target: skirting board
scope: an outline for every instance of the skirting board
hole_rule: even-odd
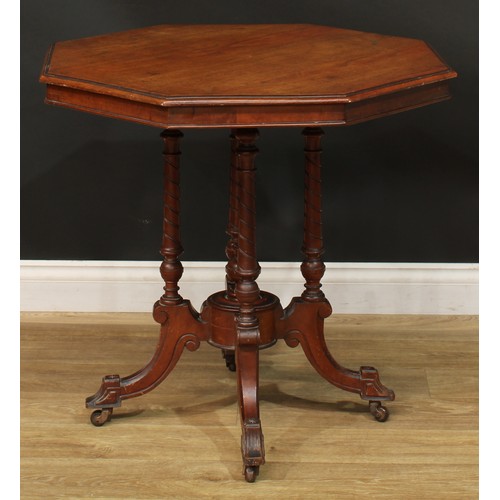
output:
[[[477,264],[443,264],[359,263],[326,263],[326,272],[322,282],[324,291],[336,313],[353,314],[426,314],[479,315],[479,270]],[[163,283],[159,273],[160,262],[128,261],[59,261],[23,260],[21,264],[21,311],[72,312],[150,312],[153,304],[162,294]],[[180,285],[180,294],[189,299],[197,310],[209,295],[224,288],[225,262],[183,262],[184,272]],[[278,295],[283,306],[287,305],[292,297],[302,294],[304,280],[300,272],[300,263],[260,263],[262,270],[258,282],[261,289]]]

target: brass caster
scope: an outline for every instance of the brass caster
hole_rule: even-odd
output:
[[[98,409],[91,413],[90,420],[93,425],[98,427],[104,425],[107,421],[111,420],[111,418],[113,410],[112,408],[105,408],[101,409]]]
[[[388,419],[389,415],[389,410],[378,401],[370,401],[369,406],[370,411],[373,416],[376,420],[380,422],[384,422]]]
[[[255,482],[256,478],[259,473],[259,466],[246,466],[244,470],[245,480],[250,483],[251,483]]]

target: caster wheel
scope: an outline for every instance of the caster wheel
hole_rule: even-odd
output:
[[[227,351],[223,351],[222,354],[226,364],[227,369],[232,372],[235,372],[236,370],[235,356],[234,352]]]
[[[246,466],[244,471],[245,479],[247,482],[251,483],[255,482],[256,478],[259,473],[259,467],[257,466]]]
[[[379,402],[377,401],[375,402],[370,402],[369,406],[371,414],[374,416],[375,420],[379,421],[380,422],[385,422],[389,417],[389,410]]]
[[[111,420],[112,410],[113,412],[112,408],[108,408],[110,409],[100,409],[96,410],[91,414],[90,418],[91,422],[93,425],[98,427],[104,425],[107,421]]]

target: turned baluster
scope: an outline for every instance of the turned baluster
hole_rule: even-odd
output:
[[[179,170],[180,150],[180,139],[184,136],[179,130],[165,130],[161,135],[164,142],[164,149],[163,153],[164,165],[163,208],[163,235],[160,253],[163,257],[163,261],[160,267],[160,273],[165,283],[164,293],[160,299],[160,305],[173,305],[183,301],[182,297],[178,294],[179,288],[178,283],[183,273],[183,267],[179,258],[183,251],[180,238],[180,174]]]
[[[256,219],[255,196],[255,172],[254,159],[258,151],[255,143],[259,132],[255,129],[238,129],[235,133],[237,144],[236,152],[237,158],[237,168],[239,180],[238,213],[238,243],[236,259],[236,280],[235,293],[240,305],[240,309],[237,319],[238,327],[245,330],[257,328],[258,322],[255,313],[254,304],[258,300],[260,292],[256,281],[260,273],[260,267],[257,261],[256,250]]]
[[[300,269],[305,280],[305,289],[302,294],[302,298],[307,301],[323,301],[325,297],[321,289],[321,280],[325,271],[325,266],[322,259],[324,253],[322,231],[321,186],[321,165],[320,158],[322,150],[320,144],[324,132],[321,128],[309,127],[302,130],[305,137],[305,187],[304,210],[304,237],[302,251],[305,257]]]
[[[232,130],[230,137],[231,150],[230,173],[229,204],[229,212],[228,223],[226,233],[229,238],[226,247],[226,254],[228,261],[226,267],[226,297],[231,300],[236,300],[235,288],[236,284],[237,264],[238,234],[239,217],[238,212],[238,195],[239,188],[237,162],[237,149],[238,141],[235,135],[235,130]]]
[[[238,178],[239,182],[238,211],[238,239],[235,295],[239,303],[239,310],[236,316],[237,337],[236,342],[236,367],[238,379],[238,391],[242,429],[242,454],[245,478],[252,483],[259,471],[259,466],[265,462],[264,446],[260,420],[258,395],[259,377],[259,346],[260,342],[259,323],[254,306],[261,295],[256,280],[260,273],[260,267],[257,261],[256,252],[255,166],[253,161],[259,149],[254,145],[259,133],[256,129],[239,129],[235,131]]]

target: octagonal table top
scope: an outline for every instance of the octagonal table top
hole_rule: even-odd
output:
[[[55,43],[48,51],[40,79],[47,87],[46,102],[93,113],[165,128],[302,125],[343,125],[367,120],[444,100],[450,97],[449,81],[458,76],[428,44],[420,40],[306,24],[253,25],[162,25]]]

